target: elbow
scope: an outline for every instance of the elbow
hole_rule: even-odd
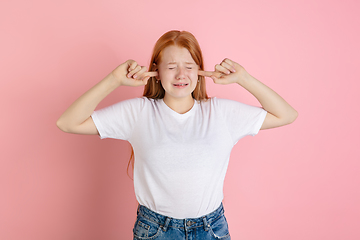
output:
[[[56,123],[57,127],[62,131],[68,133],[69,133],[69,131],[65,124],[63,122],[61,118],[59,118]]]
[[[292,123],[296,120],[298,116],[298,112],[297,111],[293,109],[290,113],[290,111],[285,115],[281,118],[279,118],[279,126],[283,126],[288,125]]]
[[[298,112],[294,109],[293,117],[292,122],[293,122],[297,119],[298,115]]]
[[[288,120],[288,124],[290,124],[294,122],[297,118],[298,117],[298,113],[294,108],[292,112],[291,113],[290,115],[289,113]]]
[[[298,116],[298,112],[296,110],[292,109],[293,110],[284,112],[282,116],[280,117],[274,115],[269,112],[268,113],[266,118],[261,128],[262,129],[267,129],[279,127],[284,126],[290,124],[294,122]]]

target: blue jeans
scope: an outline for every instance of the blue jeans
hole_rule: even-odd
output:
[[[212,240],[217,239],[226,240],[230,240],[230,236],[226,219],[224,215],[224,210],[221,203],[220,207],[211,213],[202,217],[190,219],[174,219],[157,213],[141,205],[138,208],[137,218],[133,230],[134,236],[134,240],[162,240],[166,239],[175,240]]]

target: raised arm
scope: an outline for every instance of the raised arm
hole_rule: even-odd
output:
[[[157,76],[157,72],[147,72],[147,68],[140,66],[133,60],[129,60],[120,65],[115,69],[101,81],[81,96],[74,102],[70,106],[60,117],[57,121],[57,126],[64,132],[80,134],[99,134],[91,117],[91,116],[97,105],[109,94],[119,86],[141,86],[145,85],[150,77]]]
[[[298,115],[297,111],[292,107],[279,95],[274,91],[258,80],[249,74],[242,66],[235,62],[229,59],[226,59],[221,62],[222,63],[215,66],[215,72],[199,71],[199,75],[211,77],[215,83],[220,84],[224,84],[237,83],[248,91],[254,96],[256,97],[264,109],[268,112],[261,129],[266,129],[278,127],[292,123],[296,119]]]

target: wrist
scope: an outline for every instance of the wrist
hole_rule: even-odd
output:
[[[123,85],[123,84],[120,77],[119,77],[113,72],[111,72],[106,78],[109,84],[112,86],[116,88]]]
[[[250,73],[244,72],[238,79],[236,83],[242,86],[246,85],[249,82],[254,78],[249,74]]]
[[[111,72],[111,73],[106,76],[102,81],[105,85],[102,86],[106,86],[107,89],[113,91],[111,90],[115,90],[118,87],[122,85],[120,80]]]

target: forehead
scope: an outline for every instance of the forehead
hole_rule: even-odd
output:
[[[190,53],[186,48],[175,46],[169,46],[165,48],[162,53],[162,62],[166,64],[169,63],[185,62],[190,63],[195,63]]]

